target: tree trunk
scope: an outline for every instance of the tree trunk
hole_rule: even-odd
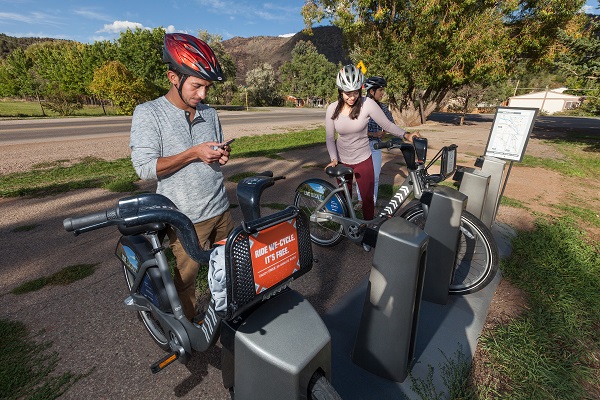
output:
[[[41,108],[42,114],[42,116],[46,117],[45,111],[40,98],[38,92],[36,92],[36,96],[39,104]]]
[[[460,120],[459,125],[464,125],[464,122],[466,114],[468,111],[468,106],[470,97],[468,94],[465,99],[463,110]]]

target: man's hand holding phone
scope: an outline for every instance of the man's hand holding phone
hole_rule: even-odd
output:
[[[229,155],[231,150],[230,145],[235,139],[236,138],[234,138],[213,147],[214,150],[221,150],[221,157],[219,158],[219,162],[221,165],[225,165],[228,161],[229,159]]]
[[[228,147],[229,147],[231,143],[235,141],[235,138],[234,138],[213,147],[215,150],[220,149],[218,148],[223,149],[229,151],[230,149],[225,148]]]

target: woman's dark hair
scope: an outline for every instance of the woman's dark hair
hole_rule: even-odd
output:
[[[349,115],[350,119],[357,119],[360,113],[363,102],[362,93],[362,89],[359,89],[359,95],[357,100],[351,108],[351,111]],[[345,103],[343,96],[343,91],[338,88],[338,102],[333,114],[332,117],[333,120],[337,119]]]

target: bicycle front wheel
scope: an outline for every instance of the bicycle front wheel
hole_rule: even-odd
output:
[[[318,245],[328,247],[338,244],[343,238],[343,226],[339,223],[331,220],[315,221],[310,219],[311,215],[317,211],[321,211],[340,216],[348,216],[348,211],[344,201],[339,194],[334,195],[329,202],[320,209],[318,209],[319,204],[335,189],[333,185],[326,181],[319,179],[310,179],[300,184],[295,192],[294,204],[301,212],[305,213],[310,222],[310,233],[311,241]]]
[[[169,340],[167,335],[157,320],[153,317],[151,312],[147,311],[138,311],[138,316],[155,343],[162,349],[166,351],[170,350]],[[121,262],[128,290],[132,290],[131,289],[135,280],[135,277],[129,269],[124,263]],[[138,289],[137,293],[140,293]]]
[[[457,249],[453,277],[449,289],[449,293],[455,295],[462,295],[476,292],[487,286],[493,279],[497,273],[499,260],[498,249],[491,232],[476,216],[464,210],[461,217],[459,242]],[[423,229],[425,225],[425,213],[420,203],[403,213],[402,217]]]

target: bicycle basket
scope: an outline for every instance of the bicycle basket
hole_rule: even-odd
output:
[[[305,215],[295,207],[291,206],[282,211],[256,220],[238,227],[229,235],[225,247],[225,265],[226,271],[227,305],[223,318],[227,320],[233,319],[257,303],[264,301],[288,286],[290,282],[309,271],[312,267],[313,260],[308,221]]]

